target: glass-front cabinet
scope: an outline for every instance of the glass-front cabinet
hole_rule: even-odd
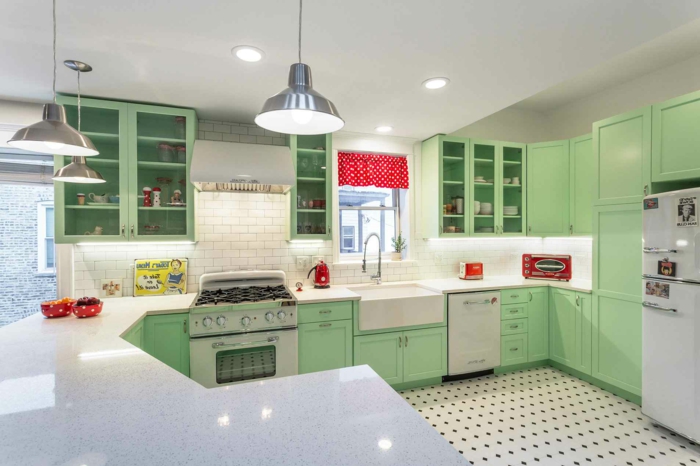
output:
[[[331,240],[332,209],[331,178],[332,174],[331,145],[331,134],[325,135],[290,135],[290,147],[296,173],[296,183],[291,191],[290,239],[320,239]]]
[[[97,184],[54,183],[56,218],[56,243],[187,240],[194,240],[195,192],[189,180],[189,167],[196,131],[196,116],[194,110],[125,103],[82,98],[81,103],[81,131],[91,139],[100,153],[97,157],[86,157],[86,163],[102,175],[107,183]],[[59,103],[65,106],[68,120],[72,127],[78,128],[77,97],[59,96]],[[71,162],[70,157],[55,156],[55,170]]]
[[[500,199],[502,200],[500,222],[500,231],[502,235],[521,236],[525,235],[526,216],[525,212],[526,156],[526,145],[514,143],[501,143],[500,160],[500,176],[502,183],[500,187],[501,191]]]

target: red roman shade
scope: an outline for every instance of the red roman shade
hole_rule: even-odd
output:
[[[363,186],[374,186],[380,188],[396,188],[409,189],[409,181],[407,161],[406,157],[360,153],[338,152],[338,164],[339,186],[349,185],[358,187]]]

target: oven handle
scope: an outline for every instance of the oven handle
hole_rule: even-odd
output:
[[[280,340],[278,336],[272,336],[264,340],[253,341],[249,342],[233,343],[227,344],[223,342],[218,342],[212,343],[212,348],[216,349],[217,348],[237,347],[250,346],[258,346],[276,342]]]

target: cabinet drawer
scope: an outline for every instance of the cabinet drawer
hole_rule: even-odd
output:
[[[322,322],[340,320],[352,319],[352,301],[342,301],[344,302],[321,303],[298,305],[297,316],[299,324],[306,323]]]
[[[505,305],[501,306],[501,319],[504,320],[513,319],[517,319],[527,317],[527,304],[512,304],[510,305]]]
[[[504,305],[512,304],[527,303],[529,299],[529,295],[528,290],[524,289],[517,289],[507,290],[501,290],[501,304]]]
[[[515,335],[505,336],[501,338],[501,366],[504,366],[523,363],[527,362],[528,348],[527,334]]]
[[[510,335],[514,334],[527,333],[528,329],[528,319],[509,319],[501,322],[501,335]]]

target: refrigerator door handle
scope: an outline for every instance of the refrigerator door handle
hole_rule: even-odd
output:
[[[679,252],[675,249],[664,249],[652,247],[646,247],[642,249],[644,253],[676,253]]]
[[[652,308],[663,311],[668,312],[672,312],[676,313],[678,311],[675,309],[663,307],[657,304],[650,302],[646,301],[642,301],[644,302],[642,303],[644,307]]]

